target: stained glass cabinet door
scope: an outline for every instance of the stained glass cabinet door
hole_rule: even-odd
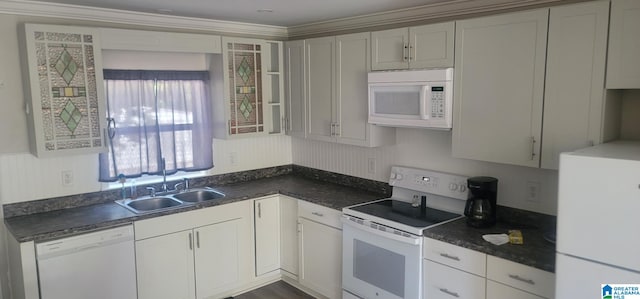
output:
[[[42,157],[103,152],[107,150],[105,131],[106,126],[104,90],[103,83],[99,31],[91,28],[47,25],[25,24],[24,28],[28,81],[25,91],[27,99],[27,112],[29,121],[31,150],[34,155]]]
[[[282,84],[280,79],[281,43],[272,43],[257,39],[229,38],[224,37],[223,44],[224,99],[227,119],[227,137],[232,137],[273,134],[282,134],[281,105]],[[273,62],[275,56],[277,61]]]

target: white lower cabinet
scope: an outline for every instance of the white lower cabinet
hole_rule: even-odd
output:
[[[254,218],[255,240],[255,254],[256,258],[255,275],[260,276],[278,270],[280,266],[280,201],[278,196],[271,196],[254,200]]]
[[[459,270],[432,261],[424,260],[424,298],[433,299],[450,299],[454,298],[469,299],[485,299],[485,278]]]
[[[192,231],[190,230],[142,240],[136,242],[136,259],[138,290],[138,299],[152,298],[156,299],[167,298],[194,298],[195,294],[194,257],[192,249]]]
[[[423,288],[424,298],[433,299],[451,299],[455,298],[470,299],[485,299],[485,294],[486,254],[429,238],[424,238],[424,264],[423,271],[424,275]]]
[[[135,222],[136,236],[136,261],[139,299],[168,299],[217,298],[227,296],[250,281],[253,276],[253,266],[251,218],[250,200],[216,207],[181,213]]]
[[[494,286],[492,292],[495,292],[495,296],[489,296],[489,287],[487,287],[487,298],[496,299],[519,298],[539,298],[535,296],[546,298],[554,298],[555,286],[555,274],[528,266],[493,256],[487,256],[487,285],[491,282],[497,282],[506,287]],[[511,294],[517,290],[506,289],[512,287],[536,295],[532,297],[507,296],[507,294]]]
[[[494,299],[543,299],[544,297],[537,296],[530,293],[525,292],[512,287],[508,286],[495,282],[491,280],[487,280],[487,298]]]
[[[342,294],[342,233],[340,223],[341,212],[299,200],[298,236],[299,240],[299,283],[304,286],[328,298],[334,299],[341,298]]]
[[[283,274],[288,274],[291,276],[297,277],[298,273],[298,232],[297,228],[298,210],[298,200],[294,198],[282,195],[280,195],[280,254],[280,268],[284,271]]]

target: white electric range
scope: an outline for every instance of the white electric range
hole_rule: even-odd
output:
[[[343,208],[343,298],[418,299],[422,299],[422,275],[423,231],[428,228],[461,218],[468,195],[467,184],[467,177],[427,170],[394,166],[391,171],[389,183],[393,188],[392,197]]]

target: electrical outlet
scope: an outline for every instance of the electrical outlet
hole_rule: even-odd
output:
[[[368,158],[368,173],[373,174],[377,173],[376,172],[376,159],[374,158]]]
[[[541,186],[540,182],[530,181],[528,181],[526,185],[526,200],[532,202],[539,202],[539,198],[540,194]]]
[[[66,171],[62,171],[61,175],[62,179],[62,185],[65,186],[72,186],[74,180],[73,171],[69,170],[64,170]]]

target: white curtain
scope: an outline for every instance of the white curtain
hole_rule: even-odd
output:
[[[127,177],[138,177],[144,174],[160,174],[162,170],[162,159],[165,159],[167,173],[171,174],[180,171],[198,171],[213,168],[211,113],[211,106],[208,88],[208,72],[198,71],[150,71],[128,70],[104,70],[109,124],[109,152],[100,155],[100,181],[108,182],[117,180],[120,173]]]

